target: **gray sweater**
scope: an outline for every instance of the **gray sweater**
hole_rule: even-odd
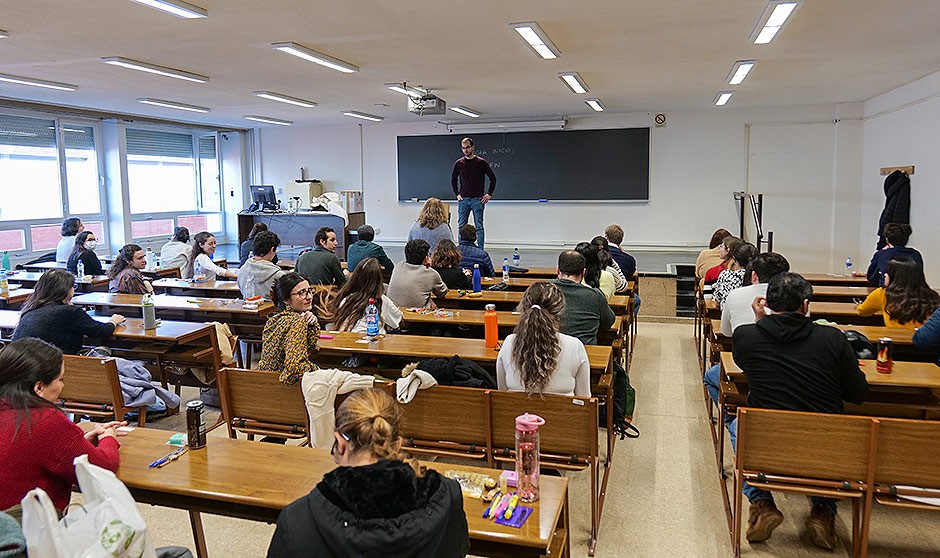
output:
[[[419,307],[429,307],[431,302],[430,295],[443,296],[448,290],[438,272],[423,265],[410,264],[403,261],[395,265],[389,284],[388,295],[400,308]]]
[[[248,298],[255,296],[270,297],[271,288],[276,279],[286,273],[279,266],[267,260],[259,258],[252,258],[247,260],[243,266],[239,269],[238,285],[243,297]]]

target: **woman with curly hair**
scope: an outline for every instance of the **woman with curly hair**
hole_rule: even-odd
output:
[[[898,327],[912,330],[921,327],[940,303],[940,295],[927,284],[922,267],[910,257],[889,260],[884,276],[884,286],[876,289],[856,308],[859,316],[871,316],[878,312],[882,313],[885,327]]]
[[[513,334],[506,337],[497,357],[497,381],[499,389],[513,391],[524,391],[531,394],[551,393],[584,397],[590,397],[590,366],[585,348],[577,338],[560,333],[560,318],[565,309],[565,299],[560,290],[552,283],[540,282],[534,284],[527,289],[516,310],[521,314]]]
[[[432,248],[436,247],[441,240],[445,239],[453,241],[453,234],[448,222],[449,213],[446,206],[437,198],[432,197],[426,201],[416,221],[410,231],[407,240],[420,239],[426,240]]]

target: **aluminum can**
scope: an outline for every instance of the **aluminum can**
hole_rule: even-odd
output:
[[[186,404],[186,417],[187,427],[188,445],[190,449],[199,449],[205,447],[206,439],[205,404],[200,400],[194,400]]]
[[[891,338],[883,337],[878,340],[876,363],[876,370],[880,373],[889,374],[892,372],[893,364],[893,341]]]

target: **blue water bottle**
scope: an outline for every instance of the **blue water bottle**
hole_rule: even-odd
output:
[[[370,298],[365,310],[365,317],[367,328],[367,337],[374,338],[379,335],[379,313],[374,298]]]
[[[474,264],[472,283],[472,288],[473,292],[482,292],[481,273],[479,268],[479,264]]]

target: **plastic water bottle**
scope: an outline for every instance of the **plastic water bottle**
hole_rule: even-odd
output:
[[[0,298],[9,298],[9,287],[7,269],[2,269],[4,270],[0,270]]]
[[[518,248],[514,248],[514,251],[512,257],[512,265],[517,268],[520,267],[520,262],[521,262],[519,250]]]
[[[196,258],[193,263],[193,282],[204,282],[206,279],[201,262]]]
[[[148,247],[146,250],[145,256],[146,268],[149,269],[154,269],[155,265],[153,248]]]
[[[161,259],[159,254],[155,254],[154,261],[155,269],[160,269],[161,267]]]
[[[852,272],[853,262],[851,257],[848,257],[845,261],[845,274],[848,276],[852,275]]]
[[[10,260],[9,255],[7,251],[3,251],[2,256],[2,263],[0,263],[3,270],[12,271],[11,263]]]
[[[365,317],[367,328],[367,335],[371,338],[377,337],[379,334],[379,314],[374,298],[370,298],[365,310]]]
[[[481,292],[482,288],[481,273],[479,268],[479,264],[474,264],[473,274],[472,279],[472,292]]]
[[[510,279],[509,272],[509,262],[508,258],[504,258],[502,269],[502,282],[508,284]]]
[[[155,308],[152,296],[150,293],[143,295],[142,302],[142,313],[145,330],[152,330],[157,328],[156,323]]]
[[[77,266],[77,278],[80,279],[84,277],[85,275],[85,267],[83,261],[80,259],[78,259]]]
[[[539,427],[545,423],[544,418],[527,413],[516,417],[515,424],[515,438],[516,454],[515,469],[517,477],[517,491],[520,501],[529,503],[539,500],[539,468],[540,460],[539,456],[540,444]]]

